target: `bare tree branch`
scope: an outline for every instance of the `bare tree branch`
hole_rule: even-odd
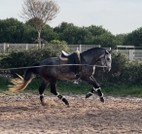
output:
[[[59,11],[59,7],[58,6],[54,1],[50,0],[25,0],[23,5],[22,8],[21,17],[27,21],[27,20],[34,19],[34,26],[36,27],[38,34],[38,40],[39,44],[41,44],[40,37],[43,26],[50,21],[54,19]]]

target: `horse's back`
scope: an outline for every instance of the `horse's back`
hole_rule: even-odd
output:
[[[47,68],[49,64],[49,66],[52,65],[59,65],[59,58],[57,57],[51,57],[46,59],[45,59],[40,62],[40,65],[47,65]]]

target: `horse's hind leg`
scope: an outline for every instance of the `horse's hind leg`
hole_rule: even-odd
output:
[[[51,93],[52,93],[58,97],[60,99],[68,106],[69,106],[69,104],[67,100],[65,99],[67,98],[65,98],[56,91],[56,82],[52,82],[50,83],[51,89]]]
[[[42,105],[44,106],[45,105],[44,96],[44,91],[47,85],[47,82],[43,81],[43,82],[39,88],[40,100]]]

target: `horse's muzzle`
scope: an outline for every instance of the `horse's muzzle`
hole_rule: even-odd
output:
[[[108,73],[111,69],[111,67],[105,67],[104,66],[103,71]]]

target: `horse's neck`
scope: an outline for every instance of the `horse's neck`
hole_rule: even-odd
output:
[[[82,54],[81,57],[81,63],[84,64],[94,65],[95,64],[100,60],[103,55],[102,53],[98,53],[94,54],[93,55],[88,53],[89,54]]]

